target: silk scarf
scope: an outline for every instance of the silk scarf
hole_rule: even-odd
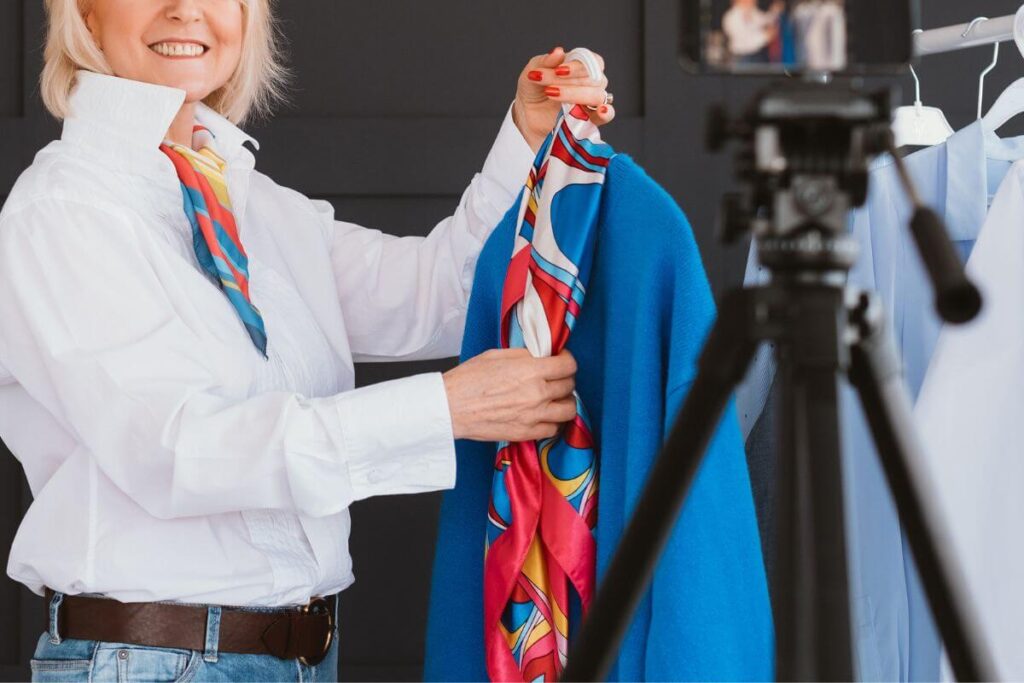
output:
[[[251,301],[249,286],[248,257],[239,237],[228,192],[225,174],[226,162],[216,153],[214,135],[203,126],[195,125],[192,148],[166,140],[159,148],[173,163],[181,184],[183,196],[183,207],[192,227],[193,247],[199,264],[218,284],[238,314],[251,340],[266,359],[267,338],[261,313]]]
[[[558,436],[538,441],[498,443],[489,505],[484,567],[484,642],[488,674],[493,681],[556,681],[565,665],[568,647],[571,586],[586,614],[596,583],[597,451],[586,410],[575,393],[577,415]],[[535,358],[555,355],[565,347],[583,303],[594,249],[603,183],[613,149],[601,141],[598,129],[581,105],[565,105],[536,157],[522,194],[514,248],[504,284],[501,311],[501,347],[528,349]]]

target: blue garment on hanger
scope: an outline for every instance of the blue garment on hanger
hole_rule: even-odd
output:
[[[715,314],[712,295],[690,226],[674,200],[627,155],[619,153],[610,163],[602,196],[595,254],[584,304],[567,346],[577,361],[577,392],[589,411],[599,449],[599,502],[596,534],[598,578],[604,574],[661,445],[696,372],[696,361]],[[730,405],[709,447],[650,585],[641,601],[611,673],[611,680],[767,680],[773,678],[774,642],[769,598],[744,451],[734,405]],[[482,581],[487,508],[497,444],[458,440],[456,487],[444,495],[433,571],[424,678],[428,680],[485,680]],[[463,361],[500,345],[499,325],[502,289],[512,249],[519,203],[518,198],[486,243],[478,260],[461,355]]]
[[[939,679],[940,643],[906,540],[902,535],[868,426],[853,390],[845,385],[840,393],[850,571],[850,591],[859,680],[935,681]],[[850,274],[850,285],[876,291],[886,313],[886,321],[902,356],[906,381],[912,400],[916,400],[941,327],[931,287],[908,226],[913,211],[899,183],[892,159],[883,155],[872,166],[868,202],[852,213],[850,228],[860,247],[860,258]],[[978,121],[955,133],[945,143],[916,152],[904,159],[923,201],[940,213],[962,258],[966,261],[985,219],[990,201],[1013,162],[1024,157],[1024,137],[1002,140]],[[753,472],[772,472],[774,433],[767,415],[772,412],[769,398],[774,372],[770,349],[762,348],[736,397]],[[763,502],[774,488],[773,482],[758,481],[755,475],[754,489],[768,491],[758,497],[770,525],[773,505]],[[750,284],[767,278],[752,249],[745,280]],[[774,548],[766,544],[766,555],[772,559]]]
[[[781,14],[780,25],[780,31],[782,47],[782,64],[789,66],[797,66],[797,51],[796,36],[793,22],[792,13],[788,8]]]

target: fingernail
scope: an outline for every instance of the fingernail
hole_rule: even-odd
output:
[[[600,113],[607,113],[608,109],[607,105],[601,105],[599,109]]]
[[[561,65],[563,66],[559,66],[555,69],[555,73],[560,76],[564,76],[569,75],[570,71],[571,71],[570,67],[566,65]]]
[[[545,86],[545,94],[550,97],[556,97],[560,96],[560,88],[553,86]]]
[[[554,54],[557,50],[561,49],[561,46],[556,46],[551,50],[549,54]]]
[[[541,72],[537,70],[531,70],[528,74],[528,78],[534,81],[538,81],[542,80],[543,76]]]

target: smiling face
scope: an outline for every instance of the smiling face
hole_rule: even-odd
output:
[[[238,66],[241,56],[245,22],[243,0],[91,0],[84,19],[115,76],[182,89],[187,93],[186,102],[199,102],[226,84]]]

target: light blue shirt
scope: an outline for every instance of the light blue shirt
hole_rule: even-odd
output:
[[[840,391],[851,603],[858,677],[862,680],[926,681],[939,679],[940,644],[906,540],[901,534],[896,513],[866,421],[853,389],[845,385]],[[876,291],[886,313],[886,321],[902,355],[907,386],[912,399],[916,400],[942,325],[934,306],[934,294],[909,229],[912,208],[899,183],[893,160],[885,155],[873,163],[868,201],[851,215],[850,228],[860,247],[860,257],[850,274],[851,286]],[[916,152],[904,159],[922,200],[941,215],[960,254],[966,260],[985,220],[989,204],[1012,163],[1024,157],[1024,137],[1002,140],[977,121],[951,136],[946,143]],[[736,397],[753,471],[771,472],[773,431],[767,418],[759,424],[759,418],[772,412],[767,405],[774,375],[773,359],[767,346],[761,349]],[[757,264],[753,248],[746,272],[746,283],[765,282],[768,273]]]

